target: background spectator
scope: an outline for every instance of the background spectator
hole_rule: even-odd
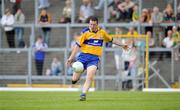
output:
[[[157,24],[158,22],[158,24],[162,22],[163,20],[163,15],[160,11],[159,13],[159,9],[156,5],[153,9],[153,11],[151,15],[151,20],[153,24]]]
[[[134,2],[133,2],[130,0],[125,0],[124,2],[118,5],[118,9],[120,10],[120,15],[119,20],[126,20],[124,19],[130,20],[132,17],[133,10]]]
[[[124,63],[124,64],[123,68],[124,66],[123,73],[121,74],[125,74],[121,76],[125,76],[124,75],[130,76],[131,79],[132,77],[132,80],[128,80],[123,82],[123,89],[127,89],[136,88],[135,86],[137,85],[137,81],[135,80],[137,73],[137,50],[133,45],[134,45],[133,40],[130,41],[132,42],[132,46],[129,46],[128,50],[124,50],[123,48],[122,55],[122,59]]]
[[[163,14],[160,12],[158,7],[156,5],[154,8],[153,6],[153,11],[151,15],[151,19],[152,23],[154,26],[153,27],[153,31],[150,33],[154,32],[153,33],[156,43],[157,46],[160,46],[162,39],[161,37],[163,36],[161,34],[163,33],[159,31],[161,31],[161,26],[160,28],[159,24],[162,23],[163,19]]]
[[[57,57],[54,57],[51,64],[51,69],[49,69],[51,70],[47,69],[46,74],[47,75],[57,76],[61,74],[62,74],[62,68],[63,70],[62,64]]]
[[[143,23],[150,23],[151,21],[151,17],[149,12],[148,9],[144,8],[142,11],[141,17],[140,18],[140,22]]]
[[[165,9],[163,13],[163,21],[166,23],[173,23],[175,21],[175,17],[173,11],[172,5],[170,3],[168,4],[167,4]],[[165,36],[167,36],[167,34],[168,30],[172,30],[172,26],[169,26],[165,28]]]
[[[48,8],[50,5],[48,0],[39,0],[39,8],[38,6],[39,9]]]
[[[105,0],[99,0],[98,5],[93,8],[97,10],[101,9],[102,9],[102,8],[104,5]],[[114,0],[107,0],[108,2],[109,3],[110,3]]]
[[[63,23],[67,23],[71,22],[72,6],[71,0],[66,0],[65,4],[67,5],[63,8],[63,10],[62,14],[63,14],[61,18],[60,16],[60,21],[58,22]]]
[[[24,30],[22,27],[16,27],[15,29],[16,41],[17,47],[21,48],[25,46],[25,43],[23,38]],[[15,24],[24,24],[25,22],[25,17],[21,9],[18,9],[15,15]]]
[[[152,35],[151,31],[148,31],[146,35],[149,37],[149,43],[148,43],[150,48],[153,48],[155,45],[155,40],[152,36]]]
[[[80,6],[79,17],[78,22],[83,23],[87,23],[89,20],[88,21],[89,17],[94,15],[94,10],[92,6],[92,1],[88,0],[83,0],[83,4]]]
[[[12,14],[15,15],[17,11],[17,10],[21,8],[21,4],[22,0],[10,0],[10,1],[12,4]]]
[[[133,28],[135,27],[130,27],[128,31],[127,35],[138,35],[138,32]]]
[[[167,5],[163,13],[164,18],[163,16],[164,22],[169,23],[174,22],[175,21],[175,17],[173,11],[172,5],[171,4],[167,4]]]
[[[180,7],[178,7],[177,11],[176,20],[179,24],[180,22]]]
[[[119,3],[120,5],[120,1],[118,0],[113,0],[108,6],[108,10],[109,16],[108,17],[108,21],[112,21],[114,19],[117,21],[120,15],[120,14],[118,7]]]
[[[134,5],[133,7],[132,20],[135,24],[136,23],[139,21],[139,16],[138,5]]]
[[[150,26],[146,26],[145,29],[145,34],[147,31],[151,31],[152,33],[152,28],[151,24],[152,26],[151,15],[151,11],[145,8],[142,10],[142,13],[140,19],[141,24],[142,23],[146,23],[150,24]]]
[[[118,73],[120,71],[120,67],[121,65],[120,65],[120,57],[122,53],[122,51],[119,49],[119,51],[116,51],[114,52],[115,64],[116,65],[116,69]],[[122,34],[123,32],[122,29],[117,27],[115,28],[115,34]],[[114,44],[111,46],[115,48],[119,48],[120,47]],[[120,38],[117,38],[117,40],[120,40],[120,42],[124,40],[121,39]],[[116,38],[115,38],[116,39]]]
[[[6,9],[5,12],[5,16],[4,14],[1,20],[1,23],[4,28],[4,29],[7,39],[8,44],[10,48],[15,48],[15,40],[14,33],[14,29],[12,25],[14,24],[15,20],[14,21],[14,16],[11,14],[10,9]]]
[[[149,37],[148,45],[149,43],[149,48],[154,48],[155,46],[155,40],[152,35],[151,31],[149,31],[145,34]],[[149,52],[149,59],[153,58],[155,56],[155,52]]]
[[[39,23],[42,25],[46,25],[51,23],[52,21],[51,15],[48,13],[47,12],[45,9],[42,9],[40,14]],[[43,38],[46,44],[47,43],[49,46],[49,40],[51,29],[50,27],[42,27],[41,30],[41,35]]]
[[[33,46],[33,47],[35,51],[35,62],[37,73],[37,75],[42,75],[43,73],[43,66],[45,57],[45,53],[44,50],[49,47],[48,46],[45,42],[44,43],[42,37],[38,37],[37,40]]]
[[[162,46],[166,48],[172,48],[174,46],[174,42],[172,36],[172,31],[170,30],[168,30],[167,37],[164,38],[162,42]],[[162,52],[164,53],[161,52],[159,60],[162,60],[165,53],[166,55],[166,57],[170,57],[171,53],[169,52]]]
[[[172,33],[172,37],[175,41],[175,39],[180,39],[180,34],[177,30],[176,26],[173,26]],[[178,61],[179,60],[180,52],[179,51],[179,47],[176,47],[175,50],[174,54],[175,52],[175,60]],[[174,46],[179,42],[174,41]]]

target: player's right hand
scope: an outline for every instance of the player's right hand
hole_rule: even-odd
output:
[[[74,60],[69,58],[66,62],[66,67],[70,67],[73,61]]]

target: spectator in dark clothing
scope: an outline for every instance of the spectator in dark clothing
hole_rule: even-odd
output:
[[[10,0],[10,1],[12,4],[12,14],[15,15],[17,11],[17,10],[21,8],[21,4],[22,0]]]
[[[120,3],[120,1],[118,0],[113,0],[108,6],[109,15],[108,19],[109,21],[114,20],[112,19],[118,20],[119,16],[120,16],[120,12],[119,11],[118,6]]]
[[[47,13],[48,12],[44,9],[43,8],[40,14],[39,23],[42,25],[46,25],[51,23],[52,22],[51,15]],[[46,42],[49,46],[49,40],[51,29],[50,27],[42,27],[41,30],[41,36],[43,37],[45,44]]]
[[[176,16],[176,20],[179,24],[180,22],[180,8],[179,6],[177,12]]]

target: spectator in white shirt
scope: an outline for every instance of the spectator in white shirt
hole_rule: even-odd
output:
[[[167,35],[168,36],[164,38],[162,42],[162,46],[166,48],[172,48],[174,46],[174,42],[172,36],[172,31],[170,30],[168,30]],[[162,60],[164,55],[165,54],[167,58],[171,56],[169,55],[172,53],[168,52],[162,52],[164,53],[161,52],[159,60]]]
[[[172,48],[174,43],[173,39],[172,38],[172,31],[170,29],[167,34],[168,34],[167,37],[164,38],[162,44],[165,48]]]
[[[15,38],[14,34],[14,30],[13,25],[15,21],[14,16],[11,14],[10,9],[6,9],[5,12],[5,16],[4,14],[1,20],[1,23],[4,28],[4,29],[7,39],[8,44],[10,48],[15,48],[15,40],[14,36]]]
[[[88,20],[89,17],[94,15],[94,10],[92,6],[92,2],[91,4],[92,1],[88,0],[83,0],[83,4],[80,6],[79,19],[80,24],[81,23],[85,23],[86,22],[87,24]]]

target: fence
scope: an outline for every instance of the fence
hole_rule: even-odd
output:
[[[35,23],[31,24],[18,25],[14,25],[14,27],[21,27],[26,28],[31,31],[29,31],[29,35],[26,36],[29,42],[28,48],[20,49],[21,48],[10,49],[5,46],[4,42],[5,42],[2,28],[1,26],[0,48],[1,46],[0,53],[0,59],[1,57],[0,64],[1,65],[0,80],[1,84],[12,83],[24,83],[28,84],[39,83],[47,83],[70,84],[71,76],[67,76],[67,68],[63,65],[63,74],[58,76],[37,76],[35,72],[34,64],[33,51],[32,46],[35,41],[35,39],[38,35],[38,29],[42,27],[50,27],[59,31],[63,30],[62,32],[66,35],[62,35],[60,39],[64,39],[63,44],[55,47],[53,47],[53,41],[50,46],[46,51],[49,55],[45,62],[45,68],[49,64],[52,58],[51,54],[57,54],[62,57],[61,60],[64,65],[69,55],[70,49],[70,43],[73,30],[79,32],[82,28],[87,26],[87,24],[81,24],[75,23],[75,14],[73,13],[71,18],[73,23],[67,24],[53,24],[42,26],[37,23],[38,15],[38,5],[37,0],[33,0],[35,9],[34,15],[35,17]],[[122,80],[120,76],[114,71],[114,60],[109,63],[108,58],[113,57],[113,53],[120,50],[113,48],[104,48],[103,55],[101,59],[101,64],[95,78],[96,80],[96,87],[98,90],[117,89],[122,89]],[[155,80],[151,81],[153,77],[159,77],[165,86],[162,86],[170,88],[170,84],[176,80],[175,69],[174,71],[175,66],[180,65],[176,62],[174,62],[173,53],[173,49],[153,48],[148,50],[150,51],[161,52],[168,51],[172,53],[171,64],[170,72],[166,72],[171,75],[165,78],[160,74],[164,73],[156,71],[155,74],[151,75],[149,79],[151,83]],[[143,33],[143,28],[147,26],[151,26],[152,25],[140,23],[139,24],[127,23],[108,23],[106,14],[107,10],[107,2],[105,2],[104,6],[104,14],[103,12],[104,17],[103,21],[100,25],[105,28],[113,28],[118,27],[127,28],[131,26],[136,27],[139,33]],[[180,24],[176,23],[163,23],[154,26],[162,27],[173,26],[180,26]],[[141,81],[140,86],[144,87],[144,76],[136,79]],[[5,8],[4,1],[6,0],[2,0],[2,11],[3,13]],[[143,0],[139,0],[140,12],[142,9],[142,4]],[[174,0],[174,7],[177,7],[177,0]],[[150,87],[155,87],[156,84],[150,84]],[[85,79],[84,75],[81,79]],[[16,52],[21,51],[21,54]],[[76,7],[73,3],[74,9]],[[161,87],[161,83],[158,87]],[[46,70],[44,67],[44,72]],[[22,61],[23,62],[17,62]],[[177,65],[174,64],[177,63]],[[175,11],[176,14],[176,10]]]

